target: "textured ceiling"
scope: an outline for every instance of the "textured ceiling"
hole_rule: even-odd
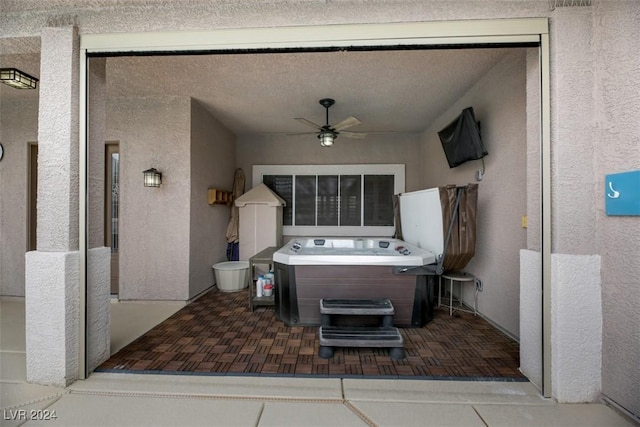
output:
[[[311,129],[295,121],[294,117],[303,117],[319,124],[325,124],[325,110],[318,102],[322,98],[334,98],[336,103],[330,110],[329,123],[336,123],[351,114],[363,122],[351,131],[414,132],[423,130],[446,108],[462,95],[506,53],[506,49],[455,49],[451,50],[417,50],[362,52],[351,51],[303,53],[286,53],[110,58],[107,63],[108,93],[113,96],[152,95],[188,95],[198,100],[217,118],[237,134],[304,132]]]
[[[507,53],[507,49],[473,49],[272,53],[180,56],[145,56],[108,58],[107,63],[108,96],[189,96],[198,100],[219,120],[238,135],[314,131],[293,119],[300,116],[319,124],[325,124],[325,110],[317,101],[322,98],[335,98],[336,104],[330,109],[329,122],[335,123],[350,115],[357,117],[363,123],[348,130],[368,132],[420,132],[461,96]],[[38,55],[0,55],[1,66],[16,66],[39,77]],[[0,96],[5,100],[35,95],[36,91],[20,91],[2,85]]]

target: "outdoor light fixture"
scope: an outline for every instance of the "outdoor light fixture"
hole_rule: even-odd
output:
[[[37,85],[38,79],[23,72],[14,68],[0,68],[0,81],[3,83],[18,89],[36,89]]]
[[[328,130],[324,130],[318,134],[318,138],[320,139],[321,145],[321,146],[325,147],[332,146],[334,142],[336,135],[333,131]]]
[[[144,177],[144,187],[159,187],[162,182],[162,174],[154,168],[150,168],[150,169],[143,171]]]

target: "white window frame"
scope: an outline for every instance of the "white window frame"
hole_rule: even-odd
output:
[[[405,192],[405,164],[348,164],[346,165],[254,165],[252,169],[253,186],[261,183],[263,175],[394,175],[394,194],[399,194]],[[351,236],[390,237],[394,235],[395,226],[362,226],[283,226],[283,235],[288,236]],[[364,197],[361,197],[361,204],[363,208],[362,215],[364,215]]]

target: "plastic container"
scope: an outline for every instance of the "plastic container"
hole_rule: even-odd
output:
[[[263,277],[261,274],[256,281],[256,297],[260,297],[259,298],[263,296],[263,288],[264,284]]]
[[[249,261],[228,261],[219,263],[213,265],[214,275],[218,289],[222,292],[236,292],[246,288],[248,284]]]
[[[269,284],[268,284],[266,285],[265,285],[263,290],[263,294],[265,297],[272,296],[273,294],[273,285]]]
[[[272,270],[264,275],[269,279],[269,283],[273,285],[275,285],[275,276]]]

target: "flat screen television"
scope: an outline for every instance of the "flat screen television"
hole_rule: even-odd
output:
[[[489,154],[482,142],[479,124],[475,119],[474,112],[472,106],[464,109],[460,115],[442,130],[438,132],[438,134],[450,168],[456,167],[470,160],[478,160]]]

